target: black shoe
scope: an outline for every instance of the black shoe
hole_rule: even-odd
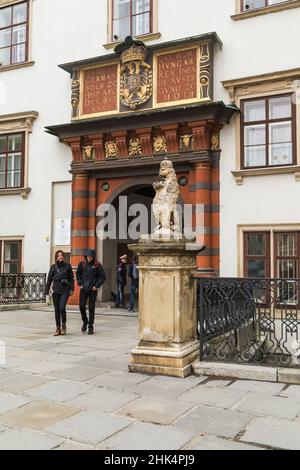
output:
[[[134,313],[134,310],[130,308],[128,310],[129,313]]]
[[[119,309],[120,307],[120,305],[116,304],[115,303],[114,308]]]
[[[84,332],[86,332],[87,331],[88,323],[87,321],[84,321],[82,327],[81,331]]]
[[[93,327],[89,327],[88,331],[88,335],[94,335],[94,328]]]

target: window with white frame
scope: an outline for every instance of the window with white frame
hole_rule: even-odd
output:
[[[291,94],[243,100],[241,103],[241,154],[242,158],[241,165],[243,169],[252,168],[256,168],[293,165],[296,161],[296,116],[295,105],[293,101],[293,95]]]
[[[112,0],[112,12],[113,10],[112,19],[112,39],[115,41],[126,39],[126,36],[138,36],[151,33],[152,31],[152,0]]]
[[[28,48],[29,26],[29,1],[24,1],[24,2],[13,4],[0,9],[0,67],[8,66],[25,62],[28,60]]]
[[[0,135],[0,190],[16,188],[21,188],[24,183],[24,163],[25,133],[12,133],[14,134]]]
[[[267,7],[283,3],[291,3],[295,1],[296,0],[241,0],[242,6],[242,11],[249,11]]]

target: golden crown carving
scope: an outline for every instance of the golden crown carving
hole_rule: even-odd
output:
[[[125,50],[121,55],[121,60],[123,64],[128,63],[134,61],[138,61],[145,62],[147,57],[148,53],[147,49],[142,46],[133,45],[130,49]]]

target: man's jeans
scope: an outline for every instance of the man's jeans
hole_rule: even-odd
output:
[[[80,308],[82,319],[83,322],[88,323],[90,328],[94,327],[95,311],[95,307],[97,296],[98,291],[91,291],[87,292],[83,289],[81,289],[80,292]],[[88,299],[89,303],[88,301],[89,313],[89,319],[87,318],[86,309],[86,304]]]
[[[116,302],[116,306],[125,306],[125,292],[124,294],[125,285],[119,282],[117,284],[117,293]]]
[[[137,291],[138,291],[138,286],[137,286],[133,284],[131,285],[130,294],[130,310],[134,310],[135,303]]]

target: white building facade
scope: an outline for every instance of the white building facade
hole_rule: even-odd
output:
[[[0,0],[0,272],[42,273],[47,271],[56,249],[63,248],[75,266],[86,247],[95,247],[106,268],[113,271],[119,252],[126,247],[126,240],[118,245],[101,245],[95,240],[95,225],[92,221],[101,189],[113,191],[109,200],[124,192],[135,200],[139,196],[149,198],[149,181],[158,170],[160,159],[170,153],[180,176],[195,179],[183,185],[183,200],[189,203],[196,192],[195,203],[204,203],[211,218],[204,231],[208,254],[199,259],[199,268],[222,276],[271,277],[300,277],[300,216],[298,205],[300,194],[300,123],[300,62],[297,51],[300,19],[300,1],[248,0],[185,0],[88,0],[84,2],[69,0]],[[160,126],[169,145],[147,168],[144,181],[142,160],[136,165],[139,169],[128,176],[130,182],[124,185],[124,168],[131,166],[129,155],[121,155],[121,149],[131,137],[116,134],[122,130],[113,120],[120,114],[133,120],[130,132],[137,132],[143,146],[149,145],[149,138],[137,130],[152,127],[151,139],[157,127],[158,105],[110,111],[76,113],[70,103],[72,82],[76,89],[77,72],[119,60],[113,49],[129,35],[144,42],[152,58],[159,51],[182,50],[204,40],[211,44],[214,55],[210,77],[212,92],[206,101],[194,99],[184,107],[184,98],[170,104],[166,119]],[[196,110],[189,130],[180,131],[189,120],[189,106],[210,106],[208,102],[215,104],[215,117],[218,109],[227,116],[216,121],[209,137],[209,148],[199,147],[199,153],[195,152],[195,142],[199,137],[199,128],[193,124],[205,120],[208,124],[211,118]],[[90,146],[106,160],[105,144],[112,139],[118,146],[123,167],[118,167],[118,160],[105,167],[96,161],[89,168],[75,159]],[[193,155],[207,155],[219,159],[219,176],[209,176],[209,182],[201,180],[207,160],[192,161]],[[95,189],[74,189],[75,179],[83,177],[85,170],[96,183]],[[191,132],[190,152],[179,154],[174,139],[182,137]],[[88,215],[73,204],[79,192],[88,191]],[[67,226],[71,219],[70,237],[59,234],[58,225],[62,223]],[[130,184],[135,180],[146,184],[130,193]],[[185,158],[196,167],[194,174],[187,168]],[[178,117],[179,127],[174,128],[173,108]],[[107,131],[110,120],[114,123],[111,132]],[[98,138],[91,141],[87,137],[96,134]],[[134,127],[135,117],[141,122]],[[109,262],[105,257],[109,251]]]

